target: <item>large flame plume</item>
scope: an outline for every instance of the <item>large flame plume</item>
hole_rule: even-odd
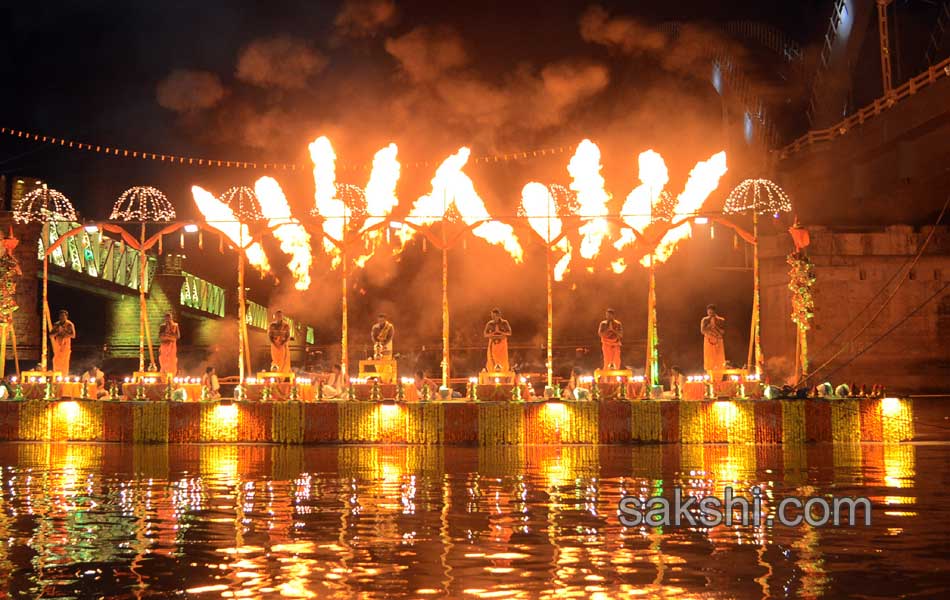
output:
[[[363,267],[383,241],[386,232],[376,226],[386,221],[398,202],[396,190],[401,168],[397,156],[398,150],[396,144],[391,143],[375,153],[371,174],[365,189],[368,215],[361,228],[364,244],[365,253],[355,260],[356,266]]]
[[[443,219],[449,208],[454,204],[462,219],[469,226],[479,224],[473,228],[472,233],[492,244],[501,245],[512,257],[517,264],[523,261],[523,250],[511,226],[492,219],[480,197],[475,190],[473,182],[462,170],[471,154],[469,148],[462,147],[441,164],[432,180],[432,190],[430,194],[419,197],[414,204],[406,221],[418,227],[429,225]],[[404,242],[411,238],[416,232],[403,230],[402,238]]]
[[[571,249],[570,244],[566,237],[560,237],[563,229],[562,219],[558,215],[558,206],[553,194],[547,186],[537,182],[530,182],[522,189],[522,210],[532,228],[545,242],[551,251],[556,249],[565,253],[556,263],[554,269],[554,280],[562,281],[571,259]]]
[[[653,253],[654,262],[663,263],[671,256],[678,242],[689,236],[691,229],[690,224],[684,220],[700,211],[709,195],[718,187],[719,181],[727,171],[726,156],[725,152],[719,152],[706,161],[701,161],[692,169],[683,191],[677,197],[671,226],[661,239]],[[649,264],[650,256],[646,255],[640,262],[645,265]]]
[[[576,194],[579,209],[578,213],[584,222],[579,229],[581,236],[580,255],[586,259],[593,259],[599,252],[603,241],[609,232],[607,204],[611,197],[605,189],[605,181],[600,172],[602,168],[600,148],[589,140],[585,139],[578,146],[567,167],[572,179],[570,187]]]
[[[245,255],[249,263],[263,273],[269,272],[271,268],[264,250],[258,242],[253,242],[248,228],[244,223],[240,223],[230,208],[221,202],[211,193],[198,186],[192,186],[192,192],[196,205],[210,227],[219,231],[231,240],[235,247],[244,249]]]
[[[621,235],[614,245],[619,251],[635,241],[638,234],[642,235],[655,218],[656,206],[663,193],[665,187],[669,180],[668,169],[662,156],[650,148],[639,155],[638,160],[640,185],[633,189],[627,197],[621,211],[622,220],[630,228],[621,230]],[[621,268],[615,264],[614,268],[615,272],[623,272]]]
[[[341,250],[328,236],[340,242],[343,238],[345,229],[351,217],[351,211],[338,196],[335,170],[336,156],[329,139],[325,136],[321,136],[308,145],[313,167],[315,208],[314,212],[323,218],[323,230],[325,235],[323,241],[324,249],[331,259],[331,267],[335,268],[341,264]]]
[[[289,204],[278,182],[270,177],[262,177],[255,183],[255,192],[258,198],[262,214],[268,221],[268,225],[274,236],[280,243],[281,250],[291,257],[288,267],[295,279],[295,288],[299,290],[308,290],[311,282],[310,273],[312,258],[310,236],[300,222],[292,216]]]

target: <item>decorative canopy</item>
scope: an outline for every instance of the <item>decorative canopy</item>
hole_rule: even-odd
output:
[[[252,224],[263,220],[264,219],[260,206],[259,200],[255,192],[252,188],[245,186],[236,186],[227,190],[220,196],[219,201],[227,205],[241,223],[248,224]]]
[[[728,214],[742,213],[752,210],[759,214],[775,214],[791,212],[793,204],[782,188],[772,181],[765,179],[747,179],[742,182],[731,191],[727,199],[723,211]]]
[[[68,198],[55,189],[50,189],[45,185],[23,196],[13,209],[13,219],[19,223],[25,223],[55,221],[78,221],[77,213]]]
[[[128,189],[120,195],[115,204],[109,218],[111,220],[133,222],[166,222],[174,220],[176,216],[175,210],[163,192],[153,187],[147,186],[137,186]]]

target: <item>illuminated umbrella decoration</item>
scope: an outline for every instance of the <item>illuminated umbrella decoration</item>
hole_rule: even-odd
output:
[[[250,360],[249,337],[247,331],[245,275],[245,262],[242,257],[245,251],[243,245],[250,241],[250,235],[246,241],[244,235],[245,231],[249,231],[248,227],[262,223],[264,218],[259,199],[254,189],[247,186],[235,186],[228,189],[219,197],[218,201],[226,206],[237,220],[237,227],[238,239],[233,241],[239,246],[238,287],[239,312],[238,321],[239,345],[239,374],[243,385],[243,372],[245,367],[250,368]]]
[[[792,202],[782,188],[770,180],[757,178],[744,180],[731,191],[725,203],[723,212],[727,214],[738,214],[751,212],[753,221],[753,302],[750,341],[747,365],[751,368],[753,364],[757,374],[761,375],[763,368],[763,357],[761,347],[760,324],[760,282],[759,269],[758,218],[760,214],[771,214],[777,219],[781,213],[792,212]]]
[[[44,246],[48,245],[51,241],[49,225],[59,222],[75,222],[79,220],[74,208],[68,198],[55,189],[50,189],[45,184],[40,188],[26,194],[14,208],[13,217],[15,222],[24,224],[33,223],[43,223],[43,229],[41,233],[44,237]],[[42,312],[41,368],[45,371],[47,367],[48,347],[47,337],[51,324],[50,312],[48,302],[48,256],[44,255],[43,264]]]
[[[145,244],[146,223],[172,222],[176,217],[175,210],[163,192],[151,186],[137,186],[128,189],[118,197],[108,220],[140,224],[140,246],[138,250],[140,258],[139,290],[140,310],[139,354],[139,372],[145,371],[145,346],[147,342],[149,360],[149,371],[154,369],[155,361],[148,322],[147,303],[145,293],[147,281],[147,258]]]

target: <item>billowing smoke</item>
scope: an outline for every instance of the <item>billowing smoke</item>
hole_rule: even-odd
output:
[[[255,41],[242,50],[237,62],[236,75],[240,80],[261,87],[273,87],[291,90],[304,88],[312,77],[325,68],[328,62],[327,58],[304,41],[288,36],[281,36]]]
[[[181,69],[174,71],[158,84],[156,91],[156,99],[162,107],[181,113],[186,113],[210,108],[218,104],[225,97],[225,89],[218,75],[205,71]]]
[[[373,37],[386,27],[393,24],[397,19],[398,11],[394,0],[344,0],[339,12],[333,22],[343,36],[356,38]]]

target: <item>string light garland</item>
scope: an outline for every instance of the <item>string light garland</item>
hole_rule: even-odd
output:
[[[163,192],[151,186],[137,186],[128,189],[119,196],[108,219],[116,221],[139,222],[166,222],[173,221],[176,217],[176,211]]]
[[[13,217],[17,223],[24,223],[55,221],[69,221],[74,222],[78,221],[78,216],[72,204],[67,197],[60,192],[43,185],[42,187],[24,195],[14,208]]]
[[[80,150],[118,157],[157,161],[177,166],[184,165],[217,168],[228,168],[273,171],[312,171],[312,164],[279,162],[263,162],[234,160],[166,154],[77,141],[57,136],[52,136],[6,127],[0,127],[0,134],[40,143],[45,143],[67,149]],[[496,163],[559,155],[572,152],[577,148],[575,144],[497,154],[477,156],[469,159],[470,164]],[[370,171],[371,163],[363,164],[337,164],[336,169],[342,171]],[[442,161],[419,161],[412,163],[401,163],[402,168],[422,168],[437,167]]]
[[[776,215],[793,211],[790,198],[779,185],[768,179],[746,179],[732,190],[726,200],[723,211],[726,214],[736,214],[752,210],[759,214],[771,214]]]
[[[259,200],[255,192],[252,188],[245,186],[236,186],[228,189],[220,196],[219,201],[228,206],[241,223],[252,224],[264,219],[260,206]]]

